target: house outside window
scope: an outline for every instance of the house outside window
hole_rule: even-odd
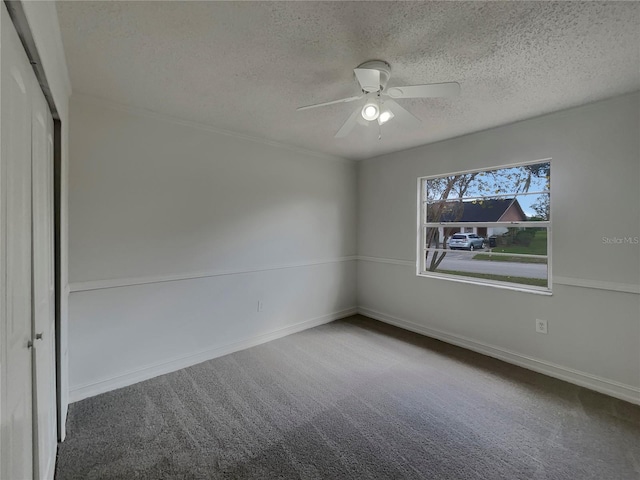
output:
[[[550,200],[551,161],[544,160],[533,162],[492,168],[484,170],[454,173],[440,176],[423,177],[418,180],[420,209],[418,231],[418,276],[426,276],[545,293],[551,293],[551,233]]]

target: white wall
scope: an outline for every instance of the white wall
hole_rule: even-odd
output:
[[[640,209],[639,94],[634,94],[361,162],[359,172],[358,252],[360,257],[358,279],[358,302],[362,313],[459,344],[636,402],[640,401],[640,248],[638,244],[603,244],[603,237],[640,237]],[[416,179],[420,177],[541,159],[552,157],[552,207],[553,293],[551,297],[416,276]],[[549,335],[535,334],[535,318],[548,319]]]
[[[69,253],[71,290],[69,332],[70,384],[72,400],[82,398],[268,339],[352,313],[356,304],[356,164],[233,136],[76,95],[71,100],[70,172],[69,183],[70,248]],[[265,311],[256,311],[260,300]]]

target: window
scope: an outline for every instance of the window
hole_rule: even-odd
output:
[[[482,170],[419,178],[419,206],[418,275],[430,276],[537,292],[551,293],[551,247],[550,194],[551,160],[546,160]]]

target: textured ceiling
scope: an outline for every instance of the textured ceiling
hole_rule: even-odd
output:
[[[640,3],[594,2],[137,2],[86,2],[59,2],[58,13],[74,91],[248,135],[347,158],[362,159],[472,132],[640,89]],[[405,130],[392,121],[382,127],[382,140],[378,140],[378,127],[358,127],[344,140],[332,137],[353,110],[353,104],[341,104],[300,112],[294,110],[299,106],[359,94],[351,69],[368,59],[385,59],[393,68],[388,86],[453,81],[461,83],[461,96],[451,99],[398,100],[423,121],[421,127]]]

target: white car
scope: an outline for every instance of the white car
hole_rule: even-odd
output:
[[[449,248],[453,250],[458,249],[464,249],[472,251],[476,249],[482,249],[484,246],[484,239],[476,234],[472,233],[455,233],[450,239],[448,243],[449,244]]]

